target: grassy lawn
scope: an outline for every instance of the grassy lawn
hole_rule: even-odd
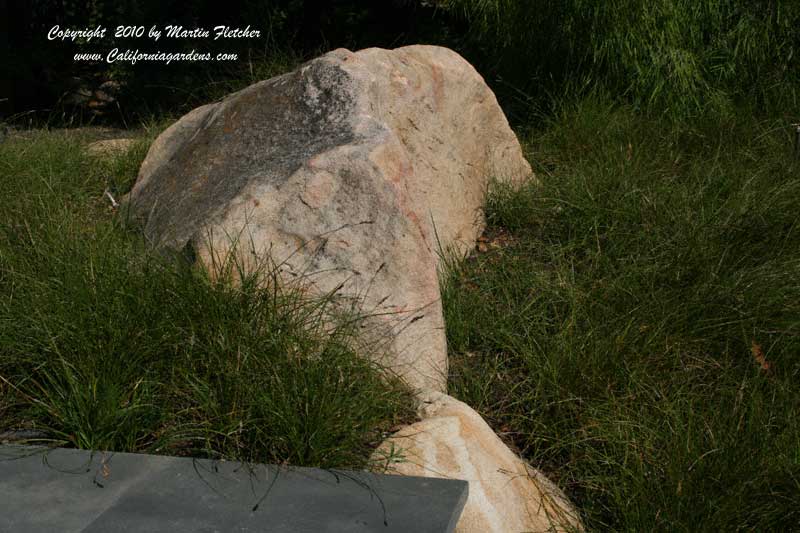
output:
[[[569,493],[591,530],[659,531],[790,530],[800,523],[800,184],[786,121],[759,121],[746,113],[717,121],[669,123],[592,96],[521,134],[542,184],[515,192],[495,186],[487,206],[489,228],[476,253],[443,272],[443,291],[451,365],[450,392],[481,412],[504,439]],[[75,447],[214,457],[325,467],[364,467],[372,448],[395,426],[414,420],[411,395],[352,350],[353,326],[332,327],[322,320],[331,302],[276,287],[266,266],[233,287],[212,281],[180,258],[151,252],[137,234],[121,225],[103,191],[118,197],[131,186],[153,131],[125,156],[99,159],[85,155],[86,138],[74,133],[38,131],[10,137],[0,147],[0,428],[42,431],[36,442]]]
[[[674,123],[644,118],[627,108],[610,106],[601,98],[588,98],[579,104],[564,106],[560,113],[527,136],[528,154],[543,185],[516,192],[495,188],[488,205],[489,228],[480,253],[451,267],[445,277],[444,302],[451,361],[450,392],[480,411],[506,440],[565,489],[581,511],[590,529],[598,531],[787,531],[800,525],[800,180],[787,121],[758,121],[746,113],[724,120]]]
[[[289,288],[277,289],[267,268],[242,278],[236,287],[213,282],[180,258],[150,253],[140,236],[121,225],[103,191],[110,190],[116,198],[131,186],[152,135],[146,137],[126,156],[102,160],[85,155],[86,139],[75,133],[34,131],[13,136],[0,145],[0,430],[23,429],[42,432],[30,442],[83,448],[200,456],[321,467],[364,467],[372,450],[393,426],[414,419],[410,393],[398,383],[384,380],[378,370],[351,349],[355,324],[334,326],[322,322],[330,302],[323,298],[312,300]]]

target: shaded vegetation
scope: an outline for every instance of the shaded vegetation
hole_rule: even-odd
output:
[[[389,48],[418,43],[443,45],[458,51],[484,75],[513,121],[521,124],[530,119],[530,108],[551,111],[552,96],[563,96],[565,92],[582,95],[600,84],[621,101],[651,113],[680,117],[732,112],[743,101],[769,112],[797,107],[800,4],[787,0],[664,0],[650,1],[632,0],[547,2],[540,0],[347,0],[233,0],[222,4],[205,0],[182,2],[155,0],[129,0],[124,2],[40,0],[24,2],[8,2],[8,40],[0,50],[8,59],[0,63],[6,77],[17,81],[0,93],[0,114],[55,124],[79,124],[97,120],[132,124],[142,117],[169,112],[184,112],[250,82],[272,76],[285,67],[338,47],[358,49],[374,46]],[[153,51],[234,52],[241,58],[232,64],[212,62],[163,64],[87,63],[71,61],[75,51],[107,51],[114,47]],[[168,24],[208,28],[220,25],[261,30],[259,39],[114,39],[112,30],[119,24],[163,27]],[[53,24],[74,28],[106,26],[111,34],[101,41],[65,43],[43,39]],[[102,113],[76,97],[77,91],[94,91],[107,79],[123,84],[117,101]]]
[[[550,110],[551,96],[561,98],[566,90],[580,95],[600,86],[640,110],[677,117],[730,113],[743,101],[769,112],[796,105],[799,69],[796,55],[800,50],[800,3],[782,0],[743,1],[739,0],[614,0],[599,2],[591,0],[569,0],[562,2],[511,0],[439,0],[436,4],[455,17],[467,22],[467,28],[459,38],[458,49],[482,67],[481,71],[491,79],[497,76],[511,87],[497,87],[510,98],[522,95],[522,108],[528,102]]]

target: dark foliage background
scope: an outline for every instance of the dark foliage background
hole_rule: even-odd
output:
[[[170,0],[0,0],[0,17],[3,21],[0,69],[0,99],[0,113],[6,117],[25,113],[25,118],[59,122],[97,120],[129,122],[141,116],[166,111],[180,111],[215,97],[228,88],[230,81],[251,78],[260,65],[301,61],[335,47],[361,48],[369,46],[394,47],[413,42],[429,41],[424,35],[436,35],[433,8],[406,1],[373,2],[365,0],[273,0],[260,1],[230,0],[224,2],[201,0],[182,1]],[[236,63],[194,62],[115,64],[72,62],[75,52],[106,52],[114,47],[167,52],[233,52],[240,56]],[[261,39],[159,39],[114,39],[113,32],[116,25],[138,25],[163,27],[169,24],[210,29],[218,25],[261,30]],[[93,28],[99,25],[109,28],[105,38],[87,43],[46,40],[47,31],[56,24],[64,28]],[[109,79],[122,83],[123,87],[112,109],[92,110],[80,96],[93,91]]]
[[[0,73],[0,110],[1,116],[71,123],[99,120],[125,122],[163,111],[180,112],[259,78],[333,48],[395,47],[415,43],[441,44],[457,50],[476,66],[495,90],[512,121],[525,121],[531,110],[546,111],[554,95],[578,94],[601,86],[616,97],[650,112],[682,117],[708,113],[731,113],[741,101],[771,112],[796,106],[797,52],[800,41],[800,2],[789,0],[568,0],[389,0],[228,0],[224,2],[205,0],[0,0],[2,27]],[[117,45],[122,49],[239,53],[236,63],[196,63],[82,64],[71,61],[75,51],[106,51]],[[209,28],[221,24],[242,28],[248,25],[263,32],[261,39],[152,40],[145,38],[115,42],[112,30],[118,25],[164,26],[168,24]],[[111,34],[100,42],[74,43],[46,40],[47,31],[55,24],[71,28],[106,26]],[[112,105],[90,107],[87,96],[109,79],[122,85]]]

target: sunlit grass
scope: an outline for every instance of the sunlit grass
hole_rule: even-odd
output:
[[[122,225],[105,191],[113,190],[117,197],[129,189],[156,128],[129,152],[121,157],[97,158],[86,156],[84,139],[70,132],[27,132],[0,145],[0,430],[26,428],[43,432],[37,442],[82,448],[201,456],[320,467],[364,467],[371,452],[391,426],[414,418],[410,394],[401,384],[353,349],[353,327],[321,319],[331,311],[331,299],[311,298],[291,287],[279,286],[267,259],[259,270],[241,276],[235,284],[213,281],[178,255],[152,251],[135,231]]]

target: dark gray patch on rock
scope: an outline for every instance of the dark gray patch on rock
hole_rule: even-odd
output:
[[[340,145],[352,143],[356,138],[348,118],[354,105],[354,95],[348,92],[347,73],[338,67],[316,61],[284,76],[261,82],[229,96],[214,106],[206,115],[202,125],[196,132],[167,163],[159,167],[149,181],[131,197],[132,217],[145,222],[145,235],[158,244],[166,243],[180,249],[191,239],[197,228],[223,213],[219,211],[240,193],[253,179],[278,187],[313,156]],[[163,201],[165,196],[170,198],[169,204]]]

